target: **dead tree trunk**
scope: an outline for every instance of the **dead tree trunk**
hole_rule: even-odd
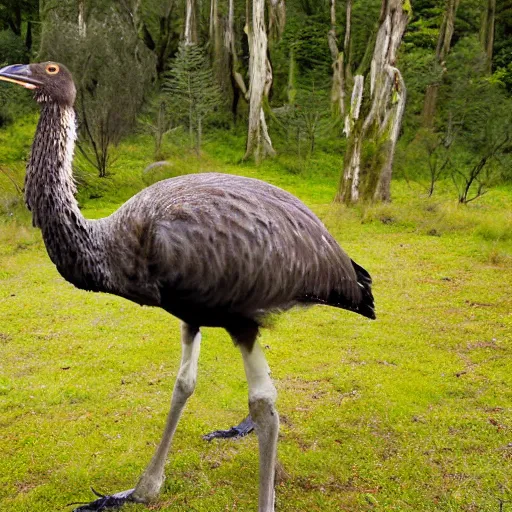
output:
[[[271,40],[276,41],[280,39],[284,31],[286,22],[286,11],[285,0],[270,0],[269,19],[269,30],[268,30]]]
[[[345,115],[345,91],[344,68],[344,53],[339,51],[336,30],[336,0],[331,0],[330,12],[331,14],[331,25],[328,34],[328,40],[332,61],[333,74],[331,92],[331,109],[334,118],[343,118]]]
[[[482,17],[480,36],[481,43],[486,56],[486,71],[490,74],[492,70],[492,63],[494,40],[495,19],[496,7],[496,0],[487,0],[487,4]]]
[[[78,33],[80,38],[84,39],[86,36],[86,22],[85,15],[86,17],[85,10],[85,0],[79,0],[78,7]]]
[[[445,61],[447,55],[451,47],[451,42],[454,30],[454,25],[456,13],[459,4],[459,0],[447,0],[446,4],[446,8],[440,30],[436,50],[436,62],[441,68],[441,78],[437,81],[428,85],[426,90],[422,115],[422,123],[425,128],[432,128],[436,111],[437,103],[437,99],[439,87],[446,72]]]
[[[351,75],[350,65],[351,25],[352,0],[347,0],[346,7],[346,21],[343,51],[338,51],[338,41],[336,31],[336,0],[331,0],[331,26],[328,35],[328,41],[332,59],[333,74],[331,92],[331,108],[334,118],[344,119],[346,115],[346,92],[349,78]]]
[[[245,159],[253,158],[258,162],[266,157],[276,155],[268,131],[264,110],[264,103],[267,99],[272,82],[272,70],[267,55],[267,36],[265,24],[265,0],[252,0],[252,25],[248,19],[246,27],[249,43],[250,57],[249,74],[250,78],[249,97],[249,113],[248,132]]]
[[[196,44],[198,43],[197,22],[197,15],[196,0],[186,0],[185,24],[184,31],[184,37],[183,39],[186,45]]]
[[[227,29],[226,24],[226,16],[220,13],[218,0],[211,0],[210,9],[210,19],[209,34],[211,62],[215,80],[219,86],[226,101],[232,100],[233,93],[231,85],[230,74],[230,63],[229,46],[226,45],[224,40]]]
[[[233,94],[232,109],[233,121],[235,125],[237,122],[237,110],[240,97],[241,97],[248,102],[249,98],[248,90],[244,79],[241,72],[241,66],[239,62],[235,35],[235,25],[234,0],[229,0],[228,7],[228,17],[224,37],[224,44],[229,56],[229,66],[231,74],[231,81]]]
[[[393,159],[406,101],[406,89],[401,73],[395,66],[397,53],[406,27],[409,20],[409,12],[405,10],[401,0],[383,0],[379,24],[374,46],[370,74],[369,95],[364,95],[364,76],[355,75],[350,110],[346,124],[348,141],[344,164],[344,169],[335,200],[349,204],[361,201],[389,201]]]

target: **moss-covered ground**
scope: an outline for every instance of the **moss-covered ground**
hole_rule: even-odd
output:
[[[279,457],[285,473],[277,484],[277,510],[281,512],[344,511],[512,511],[512,189],[498,188],[466,207],[458,206],[446,183],[434,199],[423,198],[419,190],[397,180],[393,186],[393,204],[349,209],[332,204],[340,159],[323,153],[305,163],[286,155],[260,167],[236,163],[243,149],[236,138],[208,143],[201,160],[169,143],[170,174],[214,170],[259,177],[294,192],[319,215],[352,258],[369,270],[373,277],[378,319],[373,322],[348,312],[322,307],[290,311],[260,336],[278,389],[281,420]],[[59,276],[46,254],[39,232],[29,227],[27,214],[4,192],[0,233],[0,511],[21,512],[72,510],[68,503],[93,499],[89,486],[106,493],[132,488],[149,459],[162,431],[180,358],[179,322],[162,311],[137,306],[119,298],[76,290]],[[240,356],[224,331],[204,328],[197,389],[188,404],[175,437],[163,494],[151,510],[212,512],[257,510],[257,441],[254,434],[237,441],[202,441],[202,433],[236,424],[247,412],[247,390]],[[88,170],[77,172],[82,188],[79,197],[87,217],[106,215],[143,185],[141,170],[152,160],[151,141],[141,136],[121,145],[109,179],[97,181]],[[20,177],[27,147],[14,144],[12,132],[0,136],[0,164]],[[33,125],[19,126],[17,136],[28,144]],[[0,177],[5,192],[11,186],[5,176]],[[146,510],[140,504],[126,510]]]

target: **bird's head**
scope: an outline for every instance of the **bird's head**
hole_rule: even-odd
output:
[[[76,90],[71,73],[63,65],[52,62],[44,62],[25,65],[11,65],[0,69],[0,80],[15,83],[34,91],[34,96],[37,101],[41,103],[57,103],[62,106],[72,106],[75,100]]]

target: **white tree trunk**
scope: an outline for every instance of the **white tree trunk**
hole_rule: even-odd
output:
[[[228,19],[224,39],[224,43],[231,57],[231,72],[234,82],[242,94],[245,100],[249,102],[249,94],[244,79],[239,71],[239,65],[235,42],[234,17],[234,0],[229,0],[228,9]]]
[[[217,21],[218,1],[219,0],[211,0],[210,5],[210,10],[209,31],[209,37],[210,41],[214,41],[214,34],[215,26]]]
[[[331,18],[331,25],[328,34],[328,40],[329,48],[331,53],[333,73],[331,91],[331,109],[334,117],[343,119],[345,116],[345,95],[344,56],[343,52],[339,52],[336,30],[336,0],[331,0],[330,12]]]
[[[83,39],[86,37],[86,31],[85,8],[85,0],[79,0],[78,7],[78,29],[79,37]]]
[[[345,121],[345,130],[348,135],[348,143],[343,172],[336,199],[350,204],[360,200],[371,201],[380,200],[389,201],[393,159],[405,107],[406,91],[401,73],[395,66],[398,50],[409,19],[409,13],[403,9],[402,0],[383,0],[378,32],[375,41],[370,73],[370,97],[363,98],[363,79],[361,75],[355,77],[350,113]],[[370,151],[363,151],[366,143]],[[360,111],[364,112],[364,118],[360,118]]]
[[[286,11],[285,0],[270,0],[269,19],[269,33],[274,40],[279,40],[284,31],[286,22]]]
[[[198,44],[197,32],[196,7],[196,0],[186,0],[185,26],[184,31],[184,41],[186,45]]]
[[[346,92],[348,79],[351,75],[350,64],[351,24],[352,0],[347,0],[346,9],[346,19],[343,51],[339,51],[338,46],[338,39],[336,31],[337,20],[336,15],[336,0],[330,0],[330,11],[331,25],[328,34],[328,41],[332,59],[333,74],[331,92],[331,107],[334,117],[342,119],[346,118]]]
[[[253,0],[252,7],[252,29],[248,22],[247,29],[249,42],[250,56],[249,72],[250,76],[249,99],[249,114],[248,133],[245,159],[254,157],[257,162],[266,157],[276,155],[268,133],[263,106],[264,101],[272,83],[272,70],[267,57],[267,37],[265,23],[265,0]]]

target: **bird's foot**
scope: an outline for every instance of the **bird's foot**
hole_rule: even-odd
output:
[[[245,436],[250,433],[254,430],[255,425],[250,415],[238,425],[227,430],[217,430],[207,434],[203,436],[203,439],[209,442],[210,441],[216,438],[240,438]]]
[[[83,504],[83,505],[74,509],[73,512],[99,512],[121,508],[126,502],[137,502],[132,497],[134,489],[124,491],[111,495],[104,495],[91,488],[92,492],[99,498],[87,504]]]

